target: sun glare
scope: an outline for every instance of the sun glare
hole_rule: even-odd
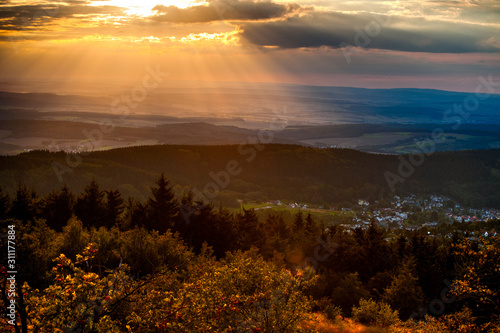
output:
[[[196,3],[200,3],[198,1],[184,0],[144,0],[140,1],[134,0],[111,0],[103,1],[99,0],[97,1],[93,1],[92,5],[97,6],[105,5],[110,6],[114,6],[126,8],[125,12],[129,15],[149,16],[154,14],[153,9],[156,5],[171,6],[175,6],[179,8],[185,8],[191,6]]]

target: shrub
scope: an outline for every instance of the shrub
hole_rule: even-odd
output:
[[[342,310],[339,306],[333,305],[327,305],[325,308],[324,312],[326,315],[328,319],[335,321],[342,317]]]
[[[360,302],[359,307],[354,306],[352,309],[352,316],[354,320],[362,324],[366,325],[370,325],[384,327],[388,327],[399,322],[398,314],[398,310],[392,310],[390,306],[383,302],[377,302],[370,299],[370,300],[361,299]]]
[[[339,284],[333,291],[332,296],[333,302],[341,307],[343,312],[348,316],[350,316],[352,307],[358,305],[360,299],[364,298],[368,298],[370,295],[368,291],[364,288],[358,273],[349,274],[340,280]]]

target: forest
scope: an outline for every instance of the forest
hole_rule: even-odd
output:
[[[338,225],[323,225],[306,211],[300,211],[291,217],[276,213],[262,220],[253,209],[233,212],[222,206],[196,200],[191,191],[177,197],[172,181],[162,172],[156,179],[145,199],[124,198],[118,189],[104,189],[98,181],[91,179],[80,193],[65,185],[44,195],[24,185],[19,186],[13,195],[0,191],[1,244],[1,313],[0,326],[2,332],[498,332],[500,328],[500,256],[498,236],[475,238],[459,229],[447,237],[432,237],[418,230],[392,237],[375,223],[364,229],[346,230]],[[498,230],[500,220],[489,224]]]
[[[75,192],[81,192],[93,178],[105,189],[118,189],[125,198],[132,197],[142,201],[148,199],[150,188],[160,173],[165,172],[172,182],[176,195],[181,197],[192,189],[196,199],[213,202],[216,206],[239,207],[238,200],[249,201],[285,200],[320,205],[326,207],[351,205],[362,199],[372,202],[389,198],[395,194],[439,194],[447,196],[465,206],[477,208],[500,208],[500,149],[445,152],[433,152],[430,146],[418,155],[394,155],[372,154],[346,149],[322,149],[293,145],[271,144],[260,144],[258,138],[251,136],[241,145],[207,146],[173,145],[142,146],[76,154],[61,152],[37,151],[28,152],[15,156],[0,156],[0,185],[6,193],[14,196],[19,184],[25,184],[44,196],[66,184]]]

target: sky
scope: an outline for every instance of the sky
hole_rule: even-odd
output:
[[[478,85],[478,77],[492,75],[495,80],[500,80],[500,0],[417,1],[273,0],[258,1],[248,0],[124,0],[10,1],[0,0],[0,80],[4,83],[23,81],[43,82],[130,83],[139,82],[147,73],[146,68],[161,68],[162,73],[168,73],[168,81],[272,82],[294,84],[342,86],[373,88],[423,88],[473,92]]]

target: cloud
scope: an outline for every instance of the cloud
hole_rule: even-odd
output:
[[[37,27],[45,25],[46,23],[59,18],[70,18],[79,16],[108,15],[123,15],[124,9],[120,7],[112,6],[91,6],[85,5],[86,1],[66,1],[64,5],[39,4],[33,5],[20,5],[2,6],[0,13],[0,30],[31,30]]]
[[[150,18],[160,22],[180,23],[191,23],[208,22],[224,20],[261,20],[281,17],[298,10],[302,7],[296,4],[279,4],[268,1],[259,1],[255,2],[251,1],[229,0],[218,0],[214,1],[210,1],[207,6],[201,5],[189,7],[182,9],[175,6],[169,6],[157,5],[152,9],[158,13]]]
[[[330,12],[314,12],[307,15],[290,17],[285,20],[268,22],[248,22],[240,25],[242,41],[259,46],[272,46],[286,49],[307,47],[312,48],[324,46],[338,48],[346,45],[359,46],[371,49],[379,49],[414,52],[447,53],[500,52],[500,49],[496,43],[487,42],[500,35],[500,28],[464,23],[427,20],[422,17],[412,18],[397,16],[390,17],[364,13],[358,14],[349,14]]]

